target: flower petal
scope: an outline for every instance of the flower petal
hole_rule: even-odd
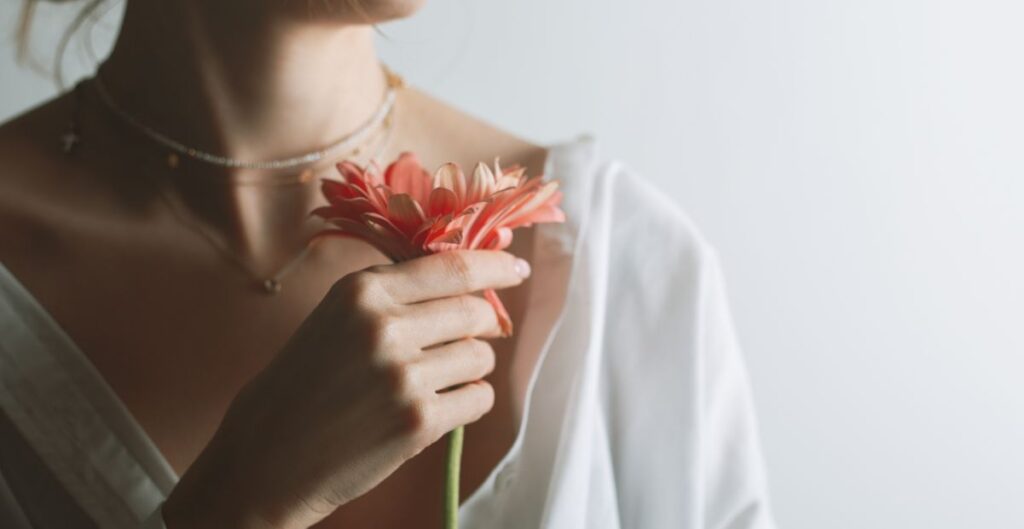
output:
[[[381,215],[376,213],[369,212],[361,215],[361,218],[367,226],[380,232],[397,240],[403,241],[407,238],[404,233],[388,219]]]
[[[435,187],[430,193],[427,208],[427,214],[432,217],[454,213],[457,206],[457,199],[454,193],[449,189],[442,187]]]
[[[384,177],[384,183],[395,193],[407,193],[418,203],[425,204],[431,188],[431,178],[429,173],[423,169],[417,156],[408,150],[399,155],[398,159],[387,166]]]
[[[513,235],[511,228],[501,227],[487,235],[481,244],[480,248],[487,249],[502,250],[508,247],[512,243]]]
[[[465,178],[459,165],[449,162],[440,166],[434,173],[431,186],[435,188],[442,187],[450,190],[455,194],[456,198],[457,208],[469,203],[466,199],[466,187]]]
[[[337,230],[331,230],[333,234],[347,233],[370,244],[386,255],[394,261],[403,260],[410,253],[408,248],[403,245],[402,239],[391,237],[386,235],[379,230],[371,228],[365,224],[349,219],[340,218],[342,219],[333,219],[330,221],[341,229]]]
[[[404,193],[392,194],[388,201],[388,218],[403,232],[409,235],[415,234],[420,228],[426,220],[423,212],[419,205],[409,194]]]
[[[506,337],[511,336],[513,329],[512,321],[508,313],[494,289],[485,289],[483,292],[485,298],[492,306],[495,309],[498,321],[502,332],[502,336]]]
[[[467,188],[466,197],[467,201],[472,202],[480,201],[492,192],[494,185],[495,177],[490,168],[485,164],[480,161],[475,167]]]
[[[429,250],[435,252],[444,251],[450,249],[457,249],[462,239],[462,233],[456,229],[451,231],[445,232],[432,240],[428,240],[425,246]]]
[[[321,190],[324,196],[330,201],[337,198],[352,198],[359,195],[360,191],[352,188],[351,184],[327,178],[321,179]]]

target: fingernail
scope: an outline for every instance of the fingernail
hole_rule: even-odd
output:
[[[531,268],[529,264],[526,260],[517,257],[514,263],[514,267],[517,274],[522,278],[527,278],[531,273]]]

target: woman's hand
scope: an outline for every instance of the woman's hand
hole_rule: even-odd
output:
[[[470,293],[483,289],[515,286],[529,274],[529,266],[504,250],[461,250],[427,256],[396,264],[373,266],[341,278],[295,333],[277,357],[236,396],[211,442],[181,479],[162,509],[168,529],[218,527],[305,528],[319,521],[340,506],[369,491],[404,463],[456,427],[475,421],[492,408],[494,389],[481,378],[493,371],[495,360],[491,345],[477,338],[501,335],[494,309],[483,299]]]

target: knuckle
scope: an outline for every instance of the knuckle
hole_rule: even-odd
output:
[[[474,383],[478,389],[480,394],[478,399],[474,399],[478,406],[476,417],[474,420],[478,420],[492,409],[495,401],[495,393],[493,387],[490,383],[481,380]]]
[[[474,297],[469,295],[464,295],[456,298],[455,307],[456,316],[463,322],[473,322],[479,319],[478,306]]]
[[[496,360],[496,356],[492,346],[486,341],[478,339],[471,339],[470,343],[473,356],[479,370],[483,375],[490,374],[495,368]]]
[[[401,427],[403,433],[412,433],[420,431],[428,422],[427,413],[422,403],[414,402],[409,402],[399,408]]]
[[[435,413],[431,404],[426,400],[411,401],[402,407],[402,428],[405,433],[414,439],[414,443],[423,446],[433,441],[432,437],[434,433]]]
[[[396,345],[398,332],[398,318],[390,314],[384,314],[370,313],[363,316],[363,326],[365,334],[365,341],[374,349],[390,349],[392,345]]]
[[[378,274],[365,269],[360,271],[348,274],[336,282],[333,288],[336,295],[348,303],[354,306],[368,306],[379,297],[381,291]]]
[[[392,266],[394,266],[390,264],[375,264],[366,267],[362,269],[362,272],[375,276],[379,276],[382,274]]]
[[[397,395],[408,400],[414,399],[423,392],[423,388],[425,387],[422,370],[419,363],[412,362],[404,364],[401,370],[401,377],[396,388]]]
[[[379,375],[391,399],[396,402],[403,403],[411,400],[416,394],[416,375],[415,370],[411,364],[392,360],[386,360],[378,363],[378,367]]]
[[[440,254],[440,262],[444,268],[446,273],[461,284],[470,285],[472,280],[472,270],[468,260],[462,252],[453,251]]]

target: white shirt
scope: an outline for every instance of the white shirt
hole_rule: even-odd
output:
[[[512,368],[513,388],[526,394],[515,443],[481,486],[459,508],[462,529],[632,529],[636,528],[773,529],[748,380],[732,320],[717,253],[681,208],[623,162],[604,157],[592,135],[583,136],[550,146],[543,174],[561,182],[566,223],[537,225],[528,314],[517,326],[519,346],[541,351],[539,359],[525,358]],[[178,479],[173,470],[92,364],[23,285],[0,262],[0,488],[0,527],[11,529],[161,528],[159,507]]]

